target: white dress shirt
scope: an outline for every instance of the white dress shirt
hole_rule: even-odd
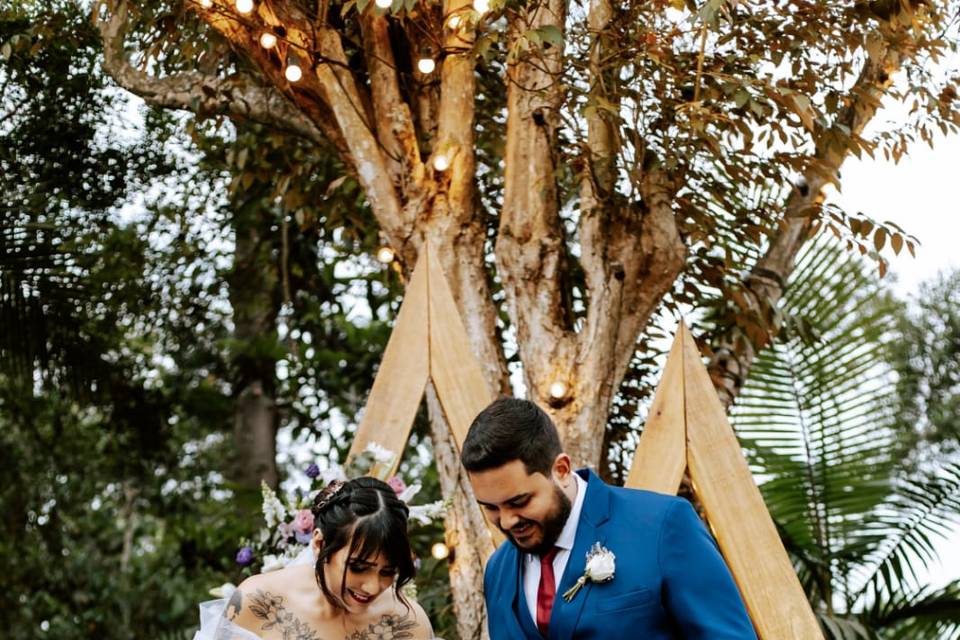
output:
[[[573,546],[575,541],[577,528],[585,497],[587,483],[574,471],[577,492],[568,518],[555,544],[559,549],[553,560],[553,565],[556,589],[559,590],[559,586]],[[540,556],[529,553],[524,553],[524,565],[523,586],[525,599],[531,616],[536,625],[537,597],[541,572],[541,561]],[[557,593],[555,597],[559,597],[563,594]]]

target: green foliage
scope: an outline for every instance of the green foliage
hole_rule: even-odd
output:
[[[754,471],[763,482],[761,489],[813,605],[831,638],[938,638],[960,633],[960,602],[955,599],[956,584],[943,591],[923,590],[916,576],[935,559],[934,543],[960,519],[960,465],[917,466],[906,464],[917,442],[899,438],[900,405],[895,372],[892,366],[894,346],[908,337],[898,334],[898,319],[903,317],[903,306],[870,276],[865,263],[846,254],[836,243],[820,238],[801,259],[782,306],[789,327],[771,347],[761,352],[731,416]]]
[[[915,308],[901,318],[899,324],[899,334],[903,337],[892,345],[892,363],[898,374],[897,394],[902,404],[898,415],[901,437],[909,441],[919,440],[936,449],[936,457],[946,457],[956,452],[960,446],[960,270],[941,274],[934,281],[921,285],[915,300]]]

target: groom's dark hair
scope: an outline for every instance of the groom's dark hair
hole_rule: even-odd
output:
[[[522,461],[528,474],[539,472],[549,477],[555,459],[562,451],[559,435],[550,417],[533,402],[515,398],[504,397],[495,401],[481,412],[472,423],[461,450],[461,461],[467,472],[476,472],[497,468],[518,459]]]

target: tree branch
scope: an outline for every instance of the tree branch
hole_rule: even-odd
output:
[[[877,113],[883,96],[892,83],[892,77],[901,68],[904,58],[911,53],[911,42],[902,29],[883,28],[883,39],[872,43],[860,74],[845,99],[846,106],[839,112],[833,128],[819,137],[814,161],[797,187],[792,190],[785,206],[784,219],[766,252],[744,280],[743,286],[760,304],[761,309],[771,311],[779,304],[790,276],[795,266],[797,254],[809,235],[823,200],[823,189],[828,182],[836,182],[839,169],[867,125]],[[709,367],[712,379],[725,406],[729,406],[735,401],[758,353],[766,344],[756,344],[734,326],[713,345],[713,354]],[[768,341],[773,339],[776,327],[768,331]]]
[[[551,381],[559,377],[568,378],[574,366],[575,342],[564,275],[567,269],[567,253],[559,216],[557,188],[555,182],[557,133],[563,96],[559,82],[562,56],[558,46],[541,52],[539,64],[528,59],[538,53],[528,49],[519,61],[508,64],[506,147],[504,157],[504,199],[496,245],[497,264],[524,366],[527,388],[532,398],[546,399]],[[521,46],[525,31],[545,26],[563,29],[566,8],[563,0],[546,0],[521,9],[509,17],[510,47]]]
[[[409,175],[421,175],[423,171],[416,133],[410,111],[400,92],[395,60],[391,46],[387,18],[368,12],[360,17],[365,56],[370,82],[373,110],[377,133],[385,148],[393,181],[402,194],[414,185],[404,184]]]
[[[275,89],[254,85],[251,80],[241,77],[221,78],[196,72],[187,72],[160,78],[135,69],[124,52],[124,41],[128,24],[128,5],[126,0],[117,0],[108,16],[98,14],[96,18],[104,46],[104,69],[123,88],[143,98],[148,104],[162,108],[188,110],[201,115],[223,115],[248,120],[303,137],[321,145],[327,144],[332,136],[339,137],[332,131],[323,131],[300,111],[280,92]]]

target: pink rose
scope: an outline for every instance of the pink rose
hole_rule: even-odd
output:
[[[313,531],[314,527],[314,517],[311,511],[306,509],[302,509],[297,512],[293,524],[295,530],[300,533],[309,533]]]
[[[386,482],[395,492],[398,496],[406,490],[406,486],[403,480],[398,476],[394,476],[389,479]]]

